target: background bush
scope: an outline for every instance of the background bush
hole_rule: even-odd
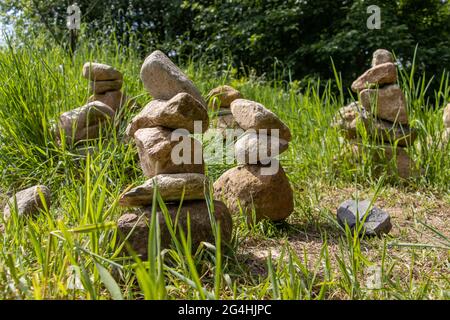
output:
[[[316,0],[312,1],[286,0],[232,0],[222,1],[206,0],[190,1],[170,0],[77,0],[82,12],[83,36],[90,38],[95,35],[108,40],[107,34],[115,34],[119,42],[126,45],[133,43],[142,56],[157,47],[173,56],[185,61],[187,57],[226,61],[225,68],[232,66],[240,72],[247,72],[252,68],[258,75],[265,74],[272,78],[275,65],[285,78],[301,80],[308,77],[333,78],[331,63],[332,58],[338,70],[342,71],[344,86],[348,87],[357,76],[369,66],[371,52],[381,47],[393,50],[406,68],[410,67],[415,47],[419,46],[416,64],[420,70],[439,77],[445,69],[450,69],[450,3],[446,0],[386,0],[382,1],[346,0]],[[0,5],[6,23],[14,25],[17,33],[27,37],[35,37],[43,31],[63,45],[68,44],[68,32],[65,26],[68,6],[71,2],[64,0],[39,1],[35,0],[4,0]],[[365,24],[369,15],[366,10],[369,5],[380,5],[382,23],[381,30],[368,30]]]

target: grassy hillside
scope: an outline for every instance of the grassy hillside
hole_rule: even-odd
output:
[[[423,170],[422,175],[403,181],[389,169],[391,162],[377,168],[367,147],[357,162],[351,155],[348,144],[341,142],[339,132],[330,126],[334,113],[346,103],[336,71],[337,91],[332,91],[331,81],[323,91],[315,83],[300,91],[298,82],[289,83],[249,75],[244,78],[234,79],[235,71],[194,60],[183,68],[204,94],[219,84],[229,84],[240,90],[246,98],[260,102],[275,112],[291,128],[293,140],[281,159],[295,192],[295,213],[283,224],[264,222],[249,226],[243,216],[236,212],[233,246],[222,255],[211,244],[192,254],[181,244],[161,255],[152,252],[148,261],[130,259],[119,254],[121,243],[114,223],[127,210],[117,205],[118,197],[123,190],[144,180],[133,145],[124,141],[124,132],[127,124],[137,110],[125,110],[117,120],[118,131],[106,130],[101,138],[84,147],[56,146],[50,128],[60,113],[85,104],[88,97],[88,81],[80,76],[84,61],[96,61],[113,65],[124,73],[124,90],[142,106],[150,100],[139,79],[139,72],[143,59],[135,55],[132,49],[115,46],[108,48],[91,45],[80,48],[73,60],[57,47],[35,44],[31,46],[14,46],[0,50],[0,205],[13,191],[39,183],[48,185],[52,191],[53,205],[33,220],[12,219],[6,223],[0,218],[4,230],[0,234],[0,298],[47,299],[171,298],[310,299],[423,299],[450,298],[448,271],[449,264],[450,166],[449,147],[439,144],[442,127],[442,109],[450,97],[449,74],[438,75],[432,80],[442,83],[440,92],[426,92],[428,80],[401,73],[401,83],[408,100],[410,124],[419,131],[418,141],[407,151]],[[393,225],[392,233],[385,238],[362,239],[339,227],[335,219],[336,207],[349,197],[370,198],[391,214]],[[366,283],[375,268],[380,268],[382,288],[371,290]],[[207,167],[210,179],[215,180],[228,167],[215,165]],[[427,102],[427,95],[436,96],[436,106]],[[362,145],[370,145],[369,139],[363,139]],[[74,278],[80,281],[74,289]]]

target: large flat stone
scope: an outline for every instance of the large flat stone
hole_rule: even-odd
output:
[[[134,188],[122,195],[119,202],[123,206],[148,206],[152,204],[153,200],[153,197],[156,187],[163,201],[168,201],[181,200],[183,195],[183,200],[196,200],[205,198],[205,187],[207,180],[203,174],[193,173],[183,173],[181,174],[160,174],[148,180],[143,184]]]
[[[368,127],[369,133],[375,141],[385,144],[389,144],[394,145],[396,142],[398,146],[405,147],[412,145],[416,140],[418,135],[417,130],[411,128],[407,125],[396,124],[394,123],[378,119],[372,119],[367,123]]]
[[[397,79],[397,75],[396,68],[395,64],[390,62],[377,65],[368,70],[356,80],[353,83],[351,87],[354,92],[359,92],[363,90],[372,86],[381,86],[387,84],[392,84],[396,83]]]

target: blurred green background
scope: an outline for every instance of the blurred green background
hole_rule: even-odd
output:
[[[77,38],[77,43],[91,39],[110,41],[109,35],[113,34],[119,43],[126,46],[131,45],[144,56],[157,47],[184,63],[189,59],[220,61],[223,68],[233,67],[241,74],[253,73],[266,76],[271,79],[299,80],[300,84],[319,79],[333,79],[332,58],[337,69],[342,71],[344,87],[348,87],[354,79],[368,67],[372,51],[378,48],[384,48],[394,51],[403,67],[408,68],[412,65],[411,57],[418,45],[416,66],[420,72],[426,71],[428,76],[440,76],[444,70],[450,70],[450,3],[446,0],[386,0],[382,1],[346,0],[228,0],[224,1],[204,0],[199,1],[163,0],[78,0],[77,3],[81,10],[81,31]],[[67,7],[74,2],[63,0],[3,0],[0,4],[3,24],[14,27],[16,37],[28,38],[50,37],[62,46],[70,46],[70,37],[66,25]],[[372,4],[381,8],[381,30],[369,30],[365,24],[370,15],[366,10]],[[440,81],[434,81],[430,86],[435,89]]]

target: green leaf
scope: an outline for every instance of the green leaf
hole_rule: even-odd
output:
[[[123,300],[123,295],[122,297],[121,291],[117,283],[113,278],[106,268],[105,268],[100,264],[94,261],[96,267],[99,273],[101,279],[103,283],[111,295],[112,299],[117,300]]]

